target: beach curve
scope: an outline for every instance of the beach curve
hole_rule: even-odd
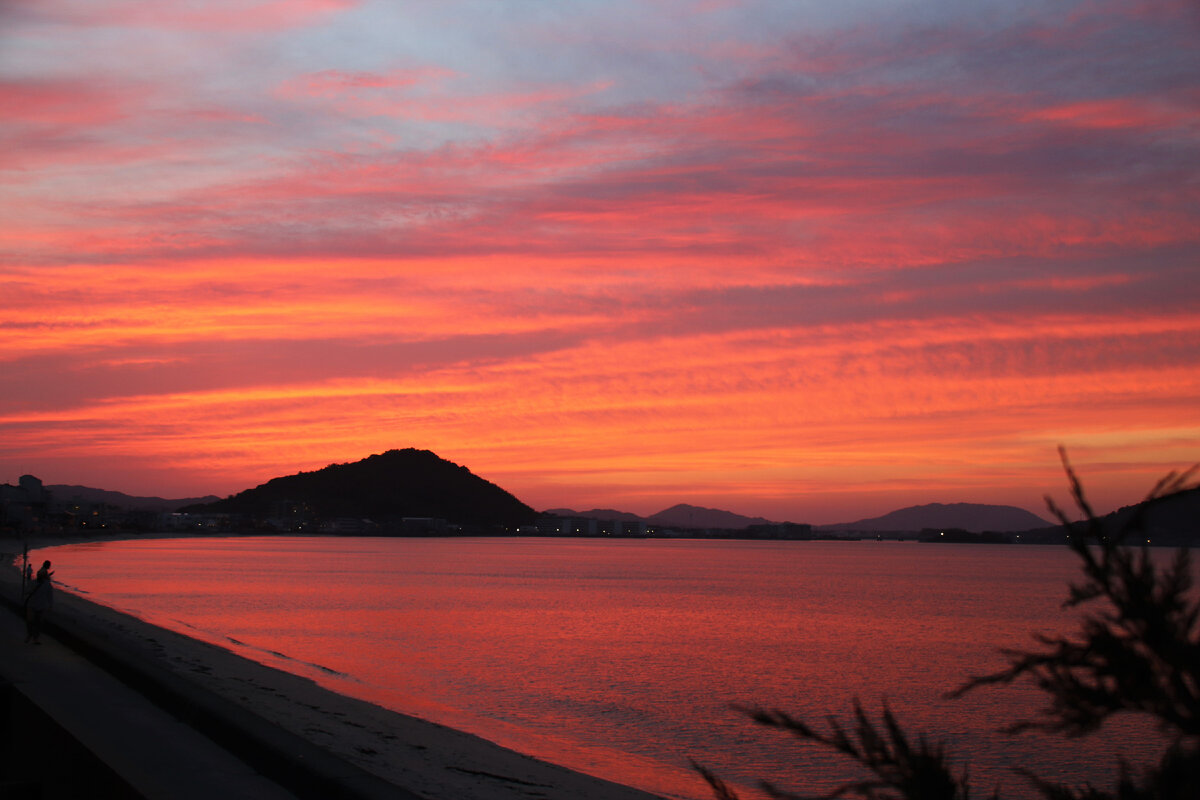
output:
[[[248,738],[287,739],[286,751],[304,750],[303,766],[328,773],[327,779],[344,785],[361,784],[362,792],[346,795],[404,797],[404,791],[421,798],[591,800],[654,800],[655,795],[527,756],[470,734],[333,692],[305,677],[267,666],[222,648],[152,624],[64,590],[58,596],[48,630],[85,655],[161,703],[180,705],[208,735],[229,740],[238,748],[262,746],[246,743]],[[0,590],[6,599],[18,597],[20,577],[17,569],[0,569]],[[314,778],[310,774],[303,785],[312,788]],[[200,719],[206,714],[218,721]]]

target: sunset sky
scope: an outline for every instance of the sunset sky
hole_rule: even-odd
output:
[[[0,483],[30,472],[45,481],[172,497],[234,493],[276,477],[408,446],[429,449],[508,489],[533,507],[614,508],[648,515],[680,501],[795,522],[836,523],[927,502],[1011,503],[1044,514],[1042,494],[1067,494],[1055,447],[1065,444],[1101,510],[1137,501],[1164,472],[1200,461],[1200,7],[1194,1],[594,0],[193,0],[165,3],[89,0],[0,0]]]

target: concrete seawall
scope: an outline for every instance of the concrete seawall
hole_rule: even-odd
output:
[[[414,800],[418,796],[370,774],[223,697],[214,694],[153,663],[140,659],[126,644],[66,612],[47,615],[41,645],[25,644],[19,576],[6,566],[0,573],[0,595],[5,611],[0,614],[0,638],[5,642],[0,663],[0,699],[3,709],[3,797],[221,798],[343,798],[347,800]]]
[[[83,797],[101,797],[113,800],[139,800],[145,797],[126,782],[75,737],[11,682],[0,683],[0,798],[7,800],[70,800]]]
[[[18,761],[0,779],[29,782],[31,772],[56,778],[39,782],[44,797],[139,797],[170,800],[325,798],[352,800],[530,800],[655,800],[653,794],[527,756],[475,735],[394,711],[324,687],[312,679],[274,668],[221,647],[86,600],[82,591],[57,591],[40,646],[24,644],[20,578],[9,557],[0,559],[0,685],[8,685],[13,698],[8,718],[15,737],[30,729],[29,747],[53,754],[35,770]],[[98,787],[106,780],[114,786],[98,792],[51,794],[60,772],[92,776],[78,778]],[[75,756],[53,755],[64,748]]]

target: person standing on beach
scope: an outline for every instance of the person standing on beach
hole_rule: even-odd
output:
[[[37,573],[35,584],[25,600],[27,629],[26,643],[40,644],[40,635],[44,614],[53,607],[53,591],[51,577],[54,572],[50,570],[51,562],[47,559]]]

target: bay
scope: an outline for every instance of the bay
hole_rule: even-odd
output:
[[[1160,741],[1144,721],[1125,719],[1087,741],[997,734],[998,727],[1036,709],[1042,698],[1028,687],[986,687],[954,701],[943,696],[968,677],[1003,667],[999,648],[1030,646],[1032,634],[1073,631],[1075,618],[1061,609],[1068,581],[1077,574],[1076,557],[1065,548],[868,542],[802,542],[500,538],[237,537],[131,540],[60,546],[34,556],[52,558],[62,587],[128,613],[312,679],[335,691],[481,735],[512,749],[676,799],[712,796],[689,763],[703,763],[753,798],[763,777],[793,792],[814,793],[861,775],[844,760],[751,723],[735,706],[778,708],[818,724],[830,713],[847,722],[856,696],[875,717],[886,702],[909,730],[943,741],[981,794],[1001,785],[1005,798],[1035,796],[1013,766],[1069,783],[1112,784],[1118,754],[1137,762],[1151,759]]]

